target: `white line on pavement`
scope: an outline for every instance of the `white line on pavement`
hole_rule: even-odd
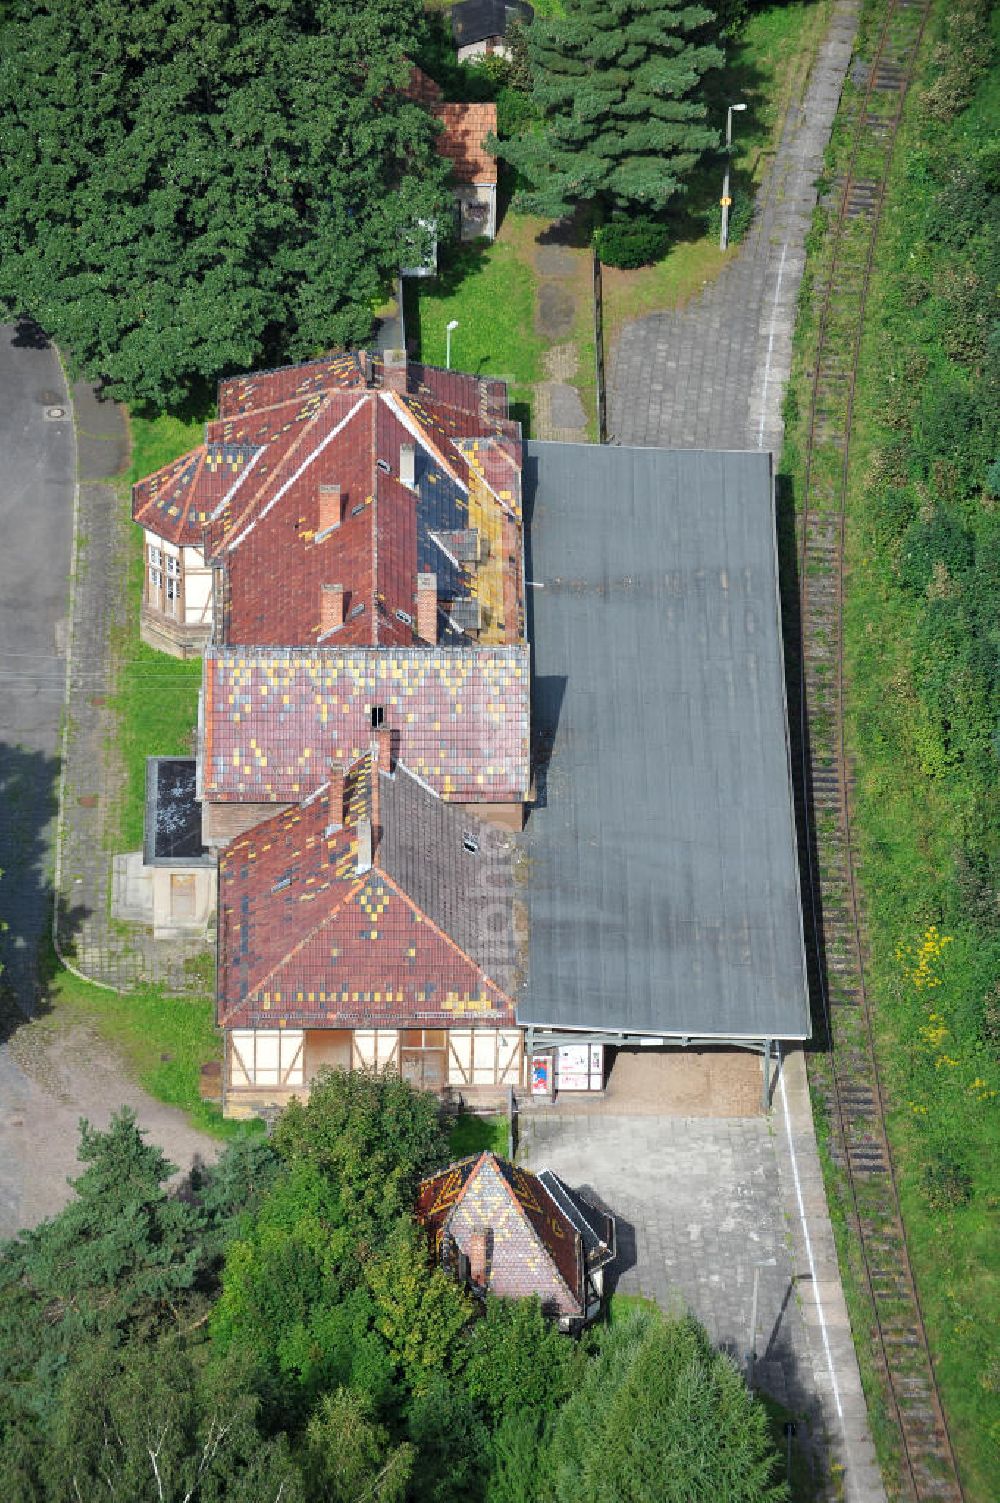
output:
[[[797,1203],[805,1244],[813,1290],[838,1417],[843,1422],[843,1410],[818,1284],[811,1240],[806,1219],[797,1162],[792,1135],[789,1109],[785,1085],[785,1075],[780,1043],[777,1048],[779,1065],[779,1084],[782,1100],[785,1125],[792,1167]]]
[[[766,417],[766,402],[771,369],[774,340],[774,330],[788,245],[787,239],[783,245],[771,317],[761,402],[761,415],[756,447],[762,448]]]

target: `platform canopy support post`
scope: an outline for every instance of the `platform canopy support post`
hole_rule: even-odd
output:
[[[762,1069],[762,1111],[766,1116],[770,1106],[770,1082],[771,1038],[765,1038],[763,1042]]]

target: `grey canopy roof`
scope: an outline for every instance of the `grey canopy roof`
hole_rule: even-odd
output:
[[[525,465],[529,631],[533,655],[532,721],[539,799],[524,836],[529,936],[528,976],[518,998],[522,1024],[662,1036],[803,1038],[810,1032],[790,769],[777,580],[775,518],[769,454],[636,449],[530,442]]]

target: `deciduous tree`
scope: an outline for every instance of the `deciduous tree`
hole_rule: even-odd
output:
[[[28,313],[54,336],[82,372],[108,378],[113,395],[157,405],[182,400],[196,382],[209,385],[223,372],[298,357],[370,334],[371,307],[398,262],[400,240],[419,222],[441,218],[448,201],[431,118],[401,93],[423,17],[419,0],[239,0],[219,8],[193,0],[151,0],[137,7],[106,0],[11,0],[0,23],[0,202],[0,298],[9,310]]]

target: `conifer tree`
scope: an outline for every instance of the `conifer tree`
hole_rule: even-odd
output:
[[[714,17],[704,6],[684,0],[566,0],[565,19],[533,22],[528,34],[536,103],[543,119],[541,129],[503,145],[503,154],[531,185],[518,198],[525,210],[559,218],[581,203],[597,202],[606,211],[659,213],[683,187],[685,178],[704,151],[718,144],[718,133],[705,124],[706,109],[697,94],[704,74],[722,63],[722,55],[707,30]]]

